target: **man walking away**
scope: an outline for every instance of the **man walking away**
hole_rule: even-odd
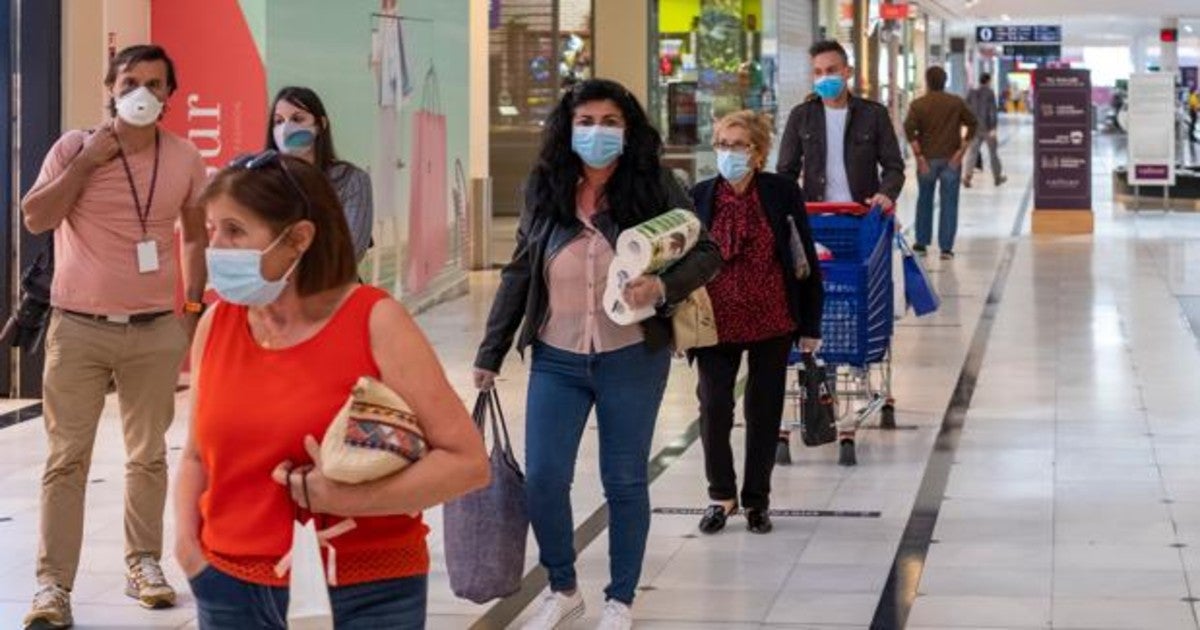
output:
[[[904,124],[907,139],[916,158],[919,188],[917,206],[917,242],[913,250],[923,254],[932,240],[934,192],[940,188],[940,212],[938,232],[938,242],[943,260],[952,259],[957,226],[960,177],[967,145],[963,135],[963,127],[967,127],[965,138],[974,138],[978,124],[963,98],[945,92],[947,77],[945,70],[938,66],[931,66],[926,72],[927,94],[913,101]]]
[[[979,85],[968,93],[966,101],[978,124],[977,131],[971,141],[965,162],[967,166],[963,171],[963,187],[971,187],[973,171],[972,167],[982,156],[982,143],[987,143],[991,169],[995,184],[999,186],[1008,180],[1003,174],[1001,162],[998,155],[997,133],[998,121],[996,96],[990,85],[991,75],[983,72],[979,80]]]

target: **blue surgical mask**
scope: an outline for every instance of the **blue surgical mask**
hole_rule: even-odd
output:
[[[750,158],[748,154],[741,151],[717,150],[717,167],[718,171],[725,180],[729,182],[738,182],[751,172]]]
[[[624,146],[624,129],[620,127],[608,127],[599,125],[583,126],[575,125],[572,132],[572,148],[587,165],[593,168],[604,168],[610,165],[622,154]]]
[[[285,154],[294,155],[306,152],[314,146],[316,137],[316,130],[312,126],[304,125],[291,121],[286,121],[275,125],[273,131],[275,143],[279,151]]]
[[[273,249],[286,236],[286,231],[264,250],[207,248],[206,255],[209,282],[224,302],[246,306],[264,306],[275,302],[286,288],[288,280],[299,264],[299,258],[279,280],[269,281],[262,276],[262,259],[265,254]]]
[[[846,88],[846,81],[844,77],[840,75],[826,75],[817,80],[814,84],[814,90],[822,99],[831,100],[838,98]]]

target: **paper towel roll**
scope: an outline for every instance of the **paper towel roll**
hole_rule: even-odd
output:
[[[622,232],[618,237],[614,259],[609,270],[604,298],[605,310],[611,320],[620,325],[630,325],[644,320],[654,315],[655,308],[633,309],[623,300],[622,292],[628,282],[643,275],[659,273],[684,256],[695,246],[701,231],[700,221],[692,211],[681,209],[676,209]]]

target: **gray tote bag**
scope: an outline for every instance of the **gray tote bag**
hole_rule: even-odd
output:
[[[508,596],[519,590],[524,572],[526,541],[529,524],[524,491],[524,476],[513,453],[505,419],[496,393],[493,389],[479,394],[473,414],[476,425],[486,438],[486,425],[491,424],[493,438],[490,456],[491,481],[488,486],[444,505],[444,549],[451,587],[456,596],[478,603]]]

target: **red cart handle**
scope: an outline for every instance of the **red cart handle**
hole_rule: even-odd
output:
[[[834,214],[859,216],[868,214],[873,208],[856,202],[806,202],[805,206],[808,214],[812,215],[821,214]]]

